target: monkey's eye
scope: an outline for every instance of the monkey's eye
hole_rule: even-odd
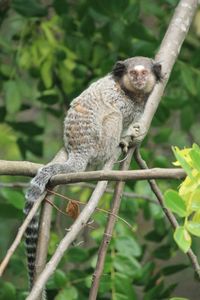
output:
[[[143,70],[141,71],[142,75],[147,75],[148,74],[147,70]]]
[[[130,73],[130,75],[135,76],[137,75],[137,71],[135,70],[131,70]]]

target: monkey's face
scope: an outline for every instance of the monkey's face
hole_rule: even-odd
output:
[[[123,61],[117,62],[113,70],[113,74],[120,84],[121,84],[122,88],[130,92],[141,92],[149,94],[153,89],[157,81],[160,81],[162,77],[161,72],[161,65],[155,62],[151,59],[144,57],[134,57]]]
[[[152,73],[149,69],[142,65],[135,65],[134,67],[128,68],[127,72],[124,75],[123,81],[125,88],[126,88],[131,91],[140,90],[148,93],[149,92],[151,91],[154,86],[156,82],[155,76]]]

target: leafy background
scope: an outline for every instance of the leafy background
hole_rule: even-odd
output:
[[[72,99],[78,95],[88,84],[109,72],[116,60],[138,55],[154,57],[176,6],[177,0],[157,0],[153,1],[137,0],[95,0],[82,0],[78,1],[68,0],[41,1],[29,0],[0,0],[0,159],[17,160],[27,160],[44,163],[49,161],[62,145],[62,125],[64,116]],[[118,220],[108,254],[99,292],[98,300],[111,299],[118,300],[133,299],[153,300],[160,299],[167,299],[171,296],[187,297],[192,300],[199,299],[200,289],[186,257],[178,250],[173,238],[173,233],[160,208],[152,202],[154,198],[146,182],[127,183],[125,192],[138,194],[135,198],[124,195],[119,215],[132,225],[132,230],[123,222]],[[142,153],[150,167],[170,167],[173,160],[172,145],[180,147],[189,146],[194,142],[200,144],[199,108],[200,104],[200,57],[199,53],[200,39],[200,10],[196,16],[190,32],[185,41],[178,60],[175,66],[164,96],[155,117],[150,131],[142,146]],[[94,229],[89,228],[79,237],[76,245],[63,258],[58,269],[48,282],[48,294],[50,299],[62,300],[87,299],[99,244],[102,238],[106,217],[105,213],[99,212],[94,215]],[[24,189],[5,187],[5,183],[26,180],[22,178],[2,176],[0,186],[0,201],[1,205],[0,216],[0,258],[3,258],[23,219]],[[27,277],[24,245],[22,243],[12,258],[4,276],[0,281],[0,300],[16,299],[25,299],[27,288]],[[59,241],[65,233],[65,229],[73,221],[54,210],[49,256],[54,252]],[[91,188],[76,186],[61,189],[62,194],[86,202],[91,192]],[[163,181],[158,183],[163,191],[169,188],[176,188],[181,182]],[[108,210],[112,195],[107,193],[101,200],[100,206]],[[66,203],[62,197],[57,197],[56,204],[65,211]],[[199,241],[193,240],[193,248],[198,254]],[[137,168],[133,162],[132,167]]]

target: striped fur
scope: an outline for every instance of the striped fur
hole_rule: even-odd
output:
[[[25,243],[27,258],[28,269],[29,277],[29,288],[31,289],[33,285],[34,280],[35,266],[36,252],[38,236],[39,220],[37,215],[33,217],[26,230],[25,237]],[[35,202],[28,201],[27,200],[25,209],[24,211],[27,216],[28,214],[34,203]]]

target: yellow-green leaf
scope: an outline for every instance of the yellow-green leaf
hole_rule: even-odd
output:
[[[43,81],[46,88],[50,88],[52,85],[52,61],[53,60],[49,59],[47,60],[42,64],[41,69],[41,76]]]
[[[190,233],[198,237],[200,237],[200,223],[189,221],[187,225],[187,228]]]
[[[176,158],[182,167],[185,171],[190,177],[191,178],[193,178],[192,171],[191,167],[190,166],[184,157],[181,152],[178,148],[179,147],[172,147],[173,152]]]
[[[200,189],[196,189],[193,193],[191,199],[191,207],[192,211],[195,211],[200,210]]]
[[[200,151],[198,151],[194,149],[192,149],[189,153],[193,163],[193,167],[197,169],[199,172],[200,170]]]
[[[188,251],[191,246],[192,241],[191,238],[190,234],[188,232],[183,226],[178,226],[180,227],[177,227],[174,233],[174,239],[181,250],[185,253]]]

